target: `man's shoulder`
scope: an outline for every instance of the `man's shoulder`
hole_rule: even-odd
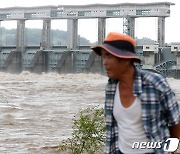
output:
[[[146,70],[139,70],[141,75],[142,79],[153,80],[157,81],[160,80],[166,80],[166,78],[162,75],[158,73]]]
[[[153,72],[144,70],[140,70],[141,77],[143,84],[149,84],[147,85],[151,84],[152,85],[161,91],[167,90],[165,89],[170,87],[169,86],[169,85],[165,77],[160,74]]]

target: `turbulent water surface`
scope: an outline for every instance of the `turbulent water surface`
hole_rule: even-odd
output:
[[[16,75],[0,73],[0,114],[0,153],[52,153],[56,151],[49,147],[57,146],[61,140],[71,135],[72,117],[78,113],[80,109],[86,108],[88,106],[95,106],[103,104],[104,93],[103,93],[106,77],[103,77],[97,74],[78,74],[74,75],[72,74],[62,75],[51,73],[53,74],[46,74],[40,75],[24,72],[22,74]]]
[[[72,128],[71,130],[73,116],[79,113],[79,109],[84,109],[89,106],[96,106],[98,105],[103,106],[104,98],[104,89],[107,79],[107,78],[98,74],[70,74],[62,75],[54,73],[38,75],[27,72],[24,72],[19,75],[15,75],[4,73],[0,73],[0,144],[0,153],[38,153],[58,153],[55,147],[65,138],[71,136]],[[172,88],[175,92],[178,100],[180,100],[180,80],[168,79]]]

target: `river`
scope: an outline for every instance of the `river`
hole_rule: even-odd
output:
[[[80,110],[92,106],[96,106],[98,105],[103,106],[104,98],[104,89],[107,81],[107,77],[96,74],[58,74],[54,73],[42,74],[40,75],[27,72],[23,72],[19,75],[4,73],[0,72],[0,77],[0,123],[0,153],[3,154],[7,153],[20,154],[33,153],[50,154],[48,153],[54,154],[58,153],[56,148],[62,140],[71,136],[72,128],[72,118],[79,113]],[[168,79],[169,82],[177,97],[180,103],[180,80]]]

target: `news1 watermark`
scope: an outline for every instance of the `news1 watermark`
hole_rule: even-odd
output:
[[[180,141],[178,138],[168,138],[164,143],[162,142],[134,142],[132,146],[132,149],[159,149],[163,148],[164,151],[168,152],[172,152],[176,151],[179,145]]]

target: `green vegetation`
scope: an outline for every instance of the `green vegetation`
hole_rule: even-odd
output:
[[[73,121],[73,127],[72,138],[69,138],[65,140],[63,140],[59,147],[59,151],[62,152],[62,151],[66,151],[72,154],[96,154],[103,153],[103,150],[105,138],[105,128],[104,109],[99,109],[96,107],[92,107],[94,108],[88,108],[82,111],[80,111],[80,114],[79,119],[74,118]]]
[[[0,37],[1,35],[0,41],[0,45],[6,46],[7,45],[15,45],[16,43],[16,29],[6,29],[3,27],[1,27],[0,30]],[[32,29],[26,28],[25,31],[26,36],[25,41],[26,44],[29,45],[40,45],[42,34],[42,29]],[[56,30],[51,30],[51,35],[52,45],[67,45],[67,33],[66,31]],[[79,38],[79,40],[78,40],[81,45],[91,45],[90,41],[85,38],[78,36]]]
[[[0,27],[0,45],[6,46],[7,45],[15,45],[16,43],[16,29],[5,29],[4,27]],[[26,36],[25,40],[25,44],[30,45],[40,45],[42,34],[42,29],[37,29],[33,28],[33,29],[26,28],[25,31]],[[67,33],[66,31],[56,30],[51,30],[51,37],[52,45],[61,45],[59,46],[67,45]],[[83,45],[88,45],[97,44],[97,42],[91,43],[90,41],[83,37],[78,36],[78,44]],[[135,38],[137,42],[138,45],[142,45],[146,42],[155,42],[154,40],[144,37],[141,39]]]

